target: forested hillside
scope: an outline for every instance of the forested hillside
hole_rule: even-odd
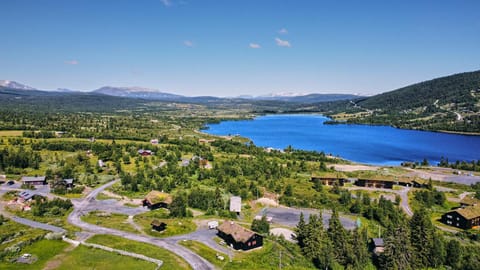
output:
[[[330,114],[337,120],[354,123],[382,124],[413,129],[438,130],[460,132],[480,132],[480,71],[475,71],[448,76],[419,83],[364,99],[359,99],[354,102],[338,104],[337,109],[330,110]]]

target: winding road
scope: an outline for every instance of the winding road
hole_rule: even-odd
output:
[[[86,213],[85,211],[88,207],[89,203],[95,200],[96,196],[105,189],[117,183],[120,180],[115,180],[103,185],[98,188],[93,190],[82,200],[75,203],[75,208],[68,217],[68,222],[87,231],[99,234],[108,234],[117,236],[136,241],[152,244],[170,251],[178,255],[187,261],[193,269],[205,270],[210,269],[216,269],[213,265],[195,253],[184,247],[177,244],[177,240],[173,239],[161,239],[153,237],[131,233],[90,224],[82,221],[81,216]]]

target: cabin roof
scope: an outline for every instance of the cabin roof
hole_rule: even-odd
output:
[[[256,233],[239,225],[232,221],[226,221],[221,224],[221,225],[217,227],[217,230],[223,232],[224,234],[231,235],[236,242],[242,242],[244,243],[254,235],[256,234]]]
[[[461,204],[466,205],[475,205],[480,203],[480,200],[477,199],[469,196],[465,196],[460,202]]]
[[[241,208],[241,197],[237,196],[232,196],[230,199],[230,211],[233,212],[240,212]]]
[[[32,176],[23,176],[21,180],[23,182],[30,182],[45,181],[46,177],[44,176],[30,177]]]
[[[475,218],[480,217],[480,206],[476,205],[478,206],[469,206],[464,208],[460,208],[453,211],[457,212],[460,215],[469,220]]]
[[[372,238],[373,243],[375,247],[384,247],[384,242],[383,238]]]
[[[151,204],[163,203],[167,204],[171,204],[172,202],[172,198],[170,194],[154,190],[152,190],[146,195],[145,200],[146,200]]]
[[[347,177],[344,173],[340,172],[322,172],[320,173],[316,173],[311,176],[312,180],[314,178],[321,178],[342,179],[346,179]]]

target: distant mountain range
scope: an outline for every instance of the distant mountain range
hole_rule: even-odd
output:
[[[225,98],[207,96],[191,97],[162,92],[157,90],[137,87],[115,87],[107,86],[88,92],[73,91],[68,89],[59,89],[55,91],[42,91],[14,81],[0,81],[0,107],[22,109],[20,105],[15,107],[17,103],[27,105],[30,109],[43,102],[49,104],[49,109],[63,108],[74,111],[73,107],[69,105],[74,103],[84,111],[131,107],[135,104],[142,106],[150,101],[171,102],[177,102],[206,105],[218,109],[240,109],[244,111],[259,113],[312,112],[318,112],[328,115],[338,122],[387,125],[411,129],[435,130],[459,132],[480,133],[480,71],[474,71],[442,77],[400,88],[396,90],[368,97],[342,94],[310,94],[288,93],[272,94],[258,97],[244,96]],[[97,108],[99,103],[104,108]],[[86,101],[89,107],[85,107]]]
[[[209,96],[203,96],[191,97],[164,92],[154,89],[138,87],[119,87],[105,86],[95,90],[89,92],[90,93],[110,96],[141,99],[170,101],[189,102],[195,102],[204,103],[215,102],[219,100],[242,100],[240,99],[263,101],[279,101],[301,103],[312,103],[342,100],[350,100],[362,97],[360,96],[348,94],[312,94],[290,93],[271,94],[267,95],[254,97],[252,96],[243,96],[228,98],[224,98]],[[0,81],[0,87],[11,89],[24,90],[35,90],[42,91],[35,88],[31,87],[12,81],[2,80],[4,81]],[[66,93],[80,93],[80,91],[76,91],[59,87],[55,92]]]
[[[6,80],[0,80],[0,87],[11,88],[11,89],[28,90],[36,90],[36,89],[31,87],[14,81]]]

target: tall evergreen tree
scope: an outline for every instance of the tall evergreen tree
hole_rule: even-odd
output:
[[[426,208],[422,208],[415,212],[410,221],[410,238],[411,242],[414,252],[415,256],[414,261],[416,267],[420,268],[424,268],[429,266],[433,266],[432,256],[431,258],[434,242],[435,228],[430,219],[429,215],[425,209]]]
[[[387,233],[387,235],[384,240],[385,244],[385,250],[380,257],[380,268],[388,270],[408,270],[412,269],[411,261],[413,257],[411,243],[410,245],[409,230],[407,224],[404,222],[399,222],[396,227],[392,227]]]
[[[350,243],[350,239],[349,235],[346,230],[341,223],[339,217],[338,213],[334,207],[329,223],[328,236],[335,247],[333,250],[334,257],[337,262],[344,266],[353,262],[351,245]]]
[[[295,227],[296,239],[298,244],[302,249],[304,246],[304,242],[306,235],[306,225],[303,212],[301,212],[300,217],[299,224],[298,222],[296,229]]]

